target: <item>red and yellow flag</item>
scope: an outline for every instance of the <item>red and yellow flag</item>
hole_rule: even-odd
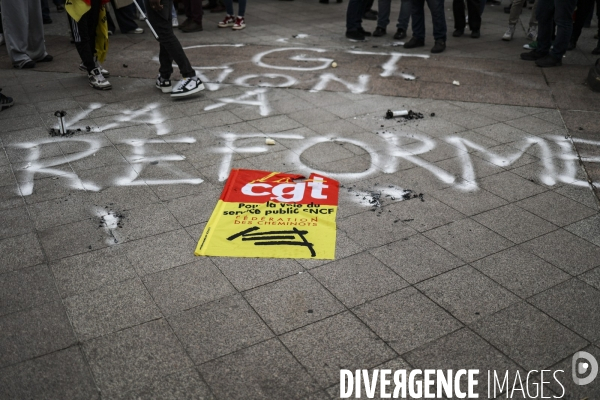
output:
[[[205,256],[334,259],[336,238],[336,219],[339,183],[332,179],[314,174],[307,179],[300,175],[254,170],[235,169],[231,172],[221,196],[201,236],[194,255]]]

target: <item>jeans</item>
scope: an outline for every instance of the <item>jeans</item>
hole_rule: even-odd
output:
[[[566,51],[573,29],[573,21],[572,16],[577,4],[577,0],[537,0],[538,4],[537,7],[538,33],[538,47],[537,51],[543,53],[548,53],[553,57],[561,60]],[[556,22],[556,36],[553,43],[552,40],[553,22]]]
[[[202,24],[203,11],[202,6],[202,0],[184,0],[185,10],[185,14],[188,19],[190,19],[198,24]],[[169,7],[169,16],[171,12],[171,7]],[[162,5],[165,6],[165,4]]]
[[[469,21],[469,26],[471,31],[480,31],[481,21],[480,0],[467,0],[467,5]],[[465,9],[464,0],[453,0],[453,14],[455,22],[455,29],[460,31],[464,31],[466,26]]]
[[[577,5],[577,9],[574,21],[572,34],[570,40],[575,43],[577,42],[581,34],[584,25],[587,19],[593,15],[594,5],[594,0],[578,0]]]
[[[391,8],[391,0],[378,0],[378,17],[377,26],[385,29],[389,23],[389,20]],[[398,29],[403,29],[405,32],[407,29],[411,14],[411,0],[401,0],[401,6],[396,27]]]
[[[434,35],[435,40],[446,40],[447,29],[445,17],[444,4],[444,0],[411,0],[411,12],[413,36],[420,39],[425,39],[425,19],[424,6],[426,1],[431,12],[433,25]]]
[[[238,0],[238,13],[237,15],[242,18],[245,14],[246,5],[247,1],[245,0]],[[230,15],[234,15],[233,0],[224,0],[225,5],[227,14]]]
[[[173,0],[162,0],[161,3],[164,8],[155,10],[150,7],[149,0],[145,0],[148,13],[147,17],[157,34],[160,46],[159,57],[160,66],[159,73],[163,79],[169,79],[174,70],[172,66],[173,60],[177,64],[183,77],[186,78],[196,76],[196,72],[192,67],[179,41],[173,31],[171,15]]]
[[[358,30],[362,28],[362,16],[364,12],[364,0],[349,0],[347,10],[347,20],[346,25],[347,31],[354,31]]]

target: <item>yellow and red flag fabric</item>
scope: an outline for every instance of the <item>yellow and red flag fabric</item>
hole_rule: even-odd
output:
[[[332,179],[312,173],[307,180],[301,175],[254,170],[234,169],[230,174],[220,198],[200,238],[194,255],[201,256],[330,259],[335,258],[336,223],[339,183]]]

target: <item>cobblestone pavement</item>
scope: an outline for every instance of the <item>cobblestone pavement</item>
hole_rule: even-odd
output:
[[[324,5],[311,1],[255,0],[249,4],[246,29],[237,33],[215,27],[223,15],[206,13],[203,32],[178,35],[208,88],[198,96],[176,102],[154,89],[158,47],[150,34],[112,36],[106,68],[111,71],[112,92],[93,91],[77,68],[79,60],[68,38],[66,16],[53,13],[54,24],[47,26],[47,47],[56,60],[30,71],[13,70],[4,50],[0,53],[0,87],[17,102],[0,117],[0,399],[340,399],[340,370],[479,369],[479,398],[488,398],[487,370],[529,379],[530,392],[498,390],[491,398],[533,398],[535,385],[544,385],[544,395],[576,400],[600,398],[600,379],[581,387],[571,379],[573,354],[584,350],[600,361],[600,205],[588,182],[600,182],[600,95],[581,85],[592,62],[593,29],[585,29],[577,49],[566,56],[563,67],[543,70],[517,59],[526,40],[522,25],[511,43],[499,41],[508,20],[501,7],[486,7],[481,39],[449,38],[447,52],[433,56],[427,47],[406,51],[391,38],[396,28],[390,24],[387,36],[360,43],[343,39],[345,3]],[[219,197],[230,167],[295,172],[319,171],[341,182],[335,261],[195,257],[192,251]],[[69,137],[50,137],[57,110],[66,110],[68,129],[82,129]],[[424,118],[410,121],[383,119],[386,109],[421,112]],[[374,189],[383,192],[383,207],[374,210],[361,199]],[[423,200],[386,197],[393,190],[407,189],[423,194]],[[553,379],[539,370],[562,370]],[[265,146],[265,137],[275,138],[276,146]],[[365,20],[365,29],[374,30],[375,22]],[[453,30],[448,2],[446,19]]]

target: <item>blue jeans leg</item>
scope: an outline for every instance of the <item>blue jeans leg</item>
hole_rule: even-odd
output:
[[[413,37],[420,39],[424,39],[426,31],[425,30],[425,19],[424,6],[425,0],[411,0],[411,11],[412,25]]]
[[[398,21],[397,26],[396,24],[397,29],[402,29],[405,31],[407,31],[411,15],[411,0],[401,0],[401,6],[399,14]]]
[[[555,39],[552,47],[550,50],[550,55],[558,59],[562,59],[563,55],[566,53],[569,41],[571,37],[573,29],[573,21],[572,16],[577,5],[577,0],[554,0],[554,20],[557,26]]]
[[[347,13],[346,17],[347,19],[346,25],[347,31],[354,31],[359,30],[362,26],[362,16],[364,9],[364,4],[363,0],[349,0],[348,4]]]
[[[388,25],[390,21],[389,19],[390,15],[391,7],[391,0],[378,0],[378,13],[377,26],[385,29]]]
[[[434,36],[435,40],[441,40],[446,41],[447,29],[445,17],[444,0],[426,0],[431,13],[433,26]]]

